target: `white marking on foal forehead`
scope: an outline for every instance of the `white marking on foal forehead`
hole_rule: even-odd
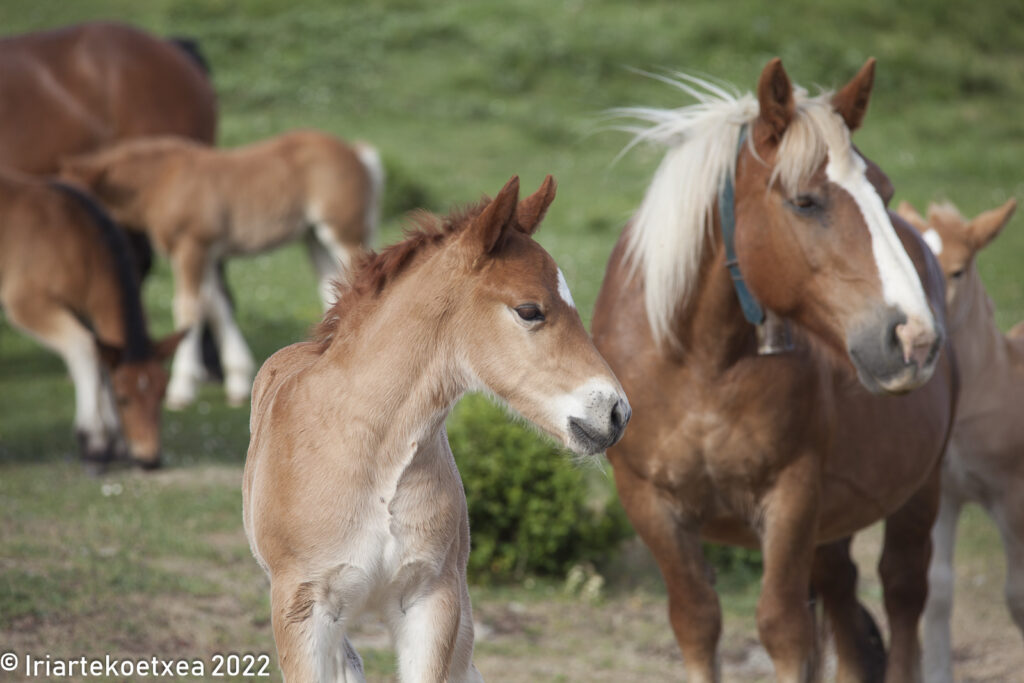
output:
[[[940,235],[933,229],[928,229],[922,236],[924,240],[935,255],[941,255],[943,248],[943,243]]]
[[[827,178],[850,194],[862,214],[870,234],[872,250],[882,286],[883,296],[887,303],[900,309],[908,318],[917,317],[930,326],[934,326],[933,318],[925,296],[920,279],[890,220],[883,202],[877,191],[866,177],[866,164],[862,157],[851,150],[839,151],[830,144],[826,172]]]
[[[562,299],[571,307],[575,309],[574,301],[563,273],[560,268],[557,269],[558,279],[558,292]]]

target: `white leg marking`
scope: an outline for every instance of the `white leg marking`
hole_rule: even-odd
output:
[[[336,239],[329,225],[321,221],[314,224],[313,235],[307,242],[310,258],[320,278],[319,291],[325,312],[335,301],[334,281],[339,279],[344,280],[351,276],[353,264],[353,260],[349,250]]]
[[[425,683],[436,680],[436,673],[451,662],[444,662],[443,653],[448,647],[447,638],[457,638],[462,606],[455,604],[447,586],[443,586],[433,593],[419,597],[401,613],[393,617],[392,625],[401,683]]]

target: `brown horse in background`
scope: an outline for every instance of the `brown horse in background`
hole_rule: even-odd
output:
[[[608,452],[624,508],[658,562],[668,588],[670,619],[691,683],[718,681],[717,649],[722,615],[700,539],[763,549],[764,577],[757,612],[758,630],[781,682],[806,681],[818,675],[812,614],[807,601],[817,548],[886,517],[885,547],[880,566],[892,642],[885,679],[893,683],[921,680],[918,625],[926,596],[931,527],[938,503],[938,464],[952,421],[956,395],[953,359],[944,343],[942,278],[936,262],[913,230],[885,212],[892,190],[885,175],[854,148],[849,136],[863,121],[873,82],[873,59],[840,92],[810,97],[792,84],[777,58],[764,68],[756,93],[738,96],[694,78],[677,84],[700,102],[678,110],[632,110],[628,113],[655,124],[637,136],[669,147],[639,209],[612,254],[593,320],[594,341],[622,382],[635,412],[623,441]],[[857,619],[856,574],[815,573],[814,582],[835,622],[840,680],[863,680],[870,675],[859,655],[869,629]],[[759,354],[759,337],[784,338],[787,326],[793,341]]]
[[[187,39],[162,39],[123,23],[93,22],[0,39],[0,156],[0,165],[36,175],[55,175],[63,157],[94,151],[119,140],[156,135],[177,135],[207,144],[215,143],[217,123],[217,102],[207,63],[194,41]],[[152,248],[143,233],[126,233],[140,276],[144,278],[152,264]],[[204,330],[203,355],[208,374],[219,377],[221,370],[209,330]],[[218,270],[220,285],[224,289],[223,273]]]
[[[124,450],[138,463],[148,468],[160,465],[160,407],[169,376],[161,363],[172,354],[183,332],[154,343],[148,335],[136,276],[123,235],[90,196],[66,185],[45,182],[8,171],[0,171],[0,303],[12,324],[62,356],[75,387],[76,405],[75,426],[82,457],[89,463],[105,463]]]
[[[1017,205],[1013,198],[1002,205],[968,220],[951,204],[932,204],[923,218],[908,202],[901,202],[897,212],[917,229],[936,255],[946,277],[949,334],[956,350],[962,381],[960,404],[943,465],[941,505],[932,536],[935,548],[929,572],[929,595],[924,617],[924,657],[926,680],[936,683],[953,683],[953,657],[950,625],[953,607],[954,573],[953,565],[957,522],[963,506],[971,501],[982,505],[1000,532],[1006,557],[1005,599],[1014,623],[1024,633],[1024,422],[1021,418],[1021,407],[1024,403],[1024,324],[1020,323],[1004,335],[995,323],[993,306],[979,275],[974,256],[994,239],[1010,219]]]
[[[216,278],[216,264],[226,257],[263,252],[304,236],[321,283],[320,288],[325,308],[331,304],[330,285],[335,278],[344,278],[375,232],[384,173],[377,151],[366,143],[349,144],[319,131],[295,131],[233,149],[216,149],[180,138],[150,138],[123,142],[89,155],[71,158],[62,164],[62,176],[83,185],[105,205],[117,222],[128,230],[146,232],[159,251],[170,258],[175,285],[174,312],[176,326],[193,328],[176,352],[167,399],[168,407],[179,408],[194,400],[201,371],[196,325],[207,320],[220,341],[228,402],[238,405],[249,399],[254,362]]]

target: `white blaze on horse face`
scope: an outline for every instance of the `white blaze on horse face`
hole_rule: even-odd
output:
[[[936,256],[941,255],[943,248],[943,243],[940,235],[933,229],[928,229],[922,236],[925,242]]]
[[[575,304],[563,273],[560,268],[557,270],[558,278],[558,292],[560,296],[571,308],[575,309]]]
[[[862,214],[869,231],[873,253],[886,303],[899,309],[911,320],[917,319],[927,330],[934,332],[935,324],[919,277],[890,220],[884,204],[877,191],[866,177],[866,163],[859,155],[851,151],[838,151],[830,145],[826,170],[827,178],[850,194]]]

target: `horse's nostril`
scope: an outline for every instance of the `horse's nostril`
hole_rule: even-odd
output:
[[[621,399],[617,401],[612,410],[611,417],[611,425],[617,430],[624,428],[631,416],[631,411],[628,405]]]

